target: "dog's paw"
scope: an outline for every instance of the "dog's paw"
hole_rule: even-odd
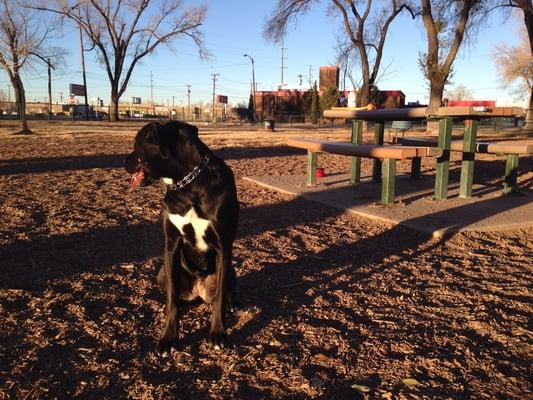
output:
[[[165,358],[171,355],[172,350],[177,350],[177,342],[175,339],[171,339],[164,337],[159,340],[157,345],[156,348],[156,353],[160,356],[164,358]]]
[[[213,331],[211,332],[210,333],[210,342],[213,347],[215,350],[219,350],[225,347],[226,345],[227,339],[227,335],[222,331]]]

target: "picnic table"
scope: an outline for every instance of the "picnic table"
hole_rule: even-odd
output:
[[[442,154],[437,160],[435,183],[435,199],[446,199],[448,194],[448,181],[453,121],[454,117],[464,121],[465,128],[463,135],[462,158],[459,197],[468,198],[472,195],[474,164],[478,123],[481,118],[515,117],[523,114],[523,109],[516,107],[460,107],[442,107],[434,114],[430,115],[425,107],[391,109],[383,109],[371,111],[338,107],[324,111],[324,118],[342,118],[352,121],[352,143],[357,145],[362,144],[363,121],[370,121],[375,123],[374,144],[383,146],[384,130],[384,124],[388,121],[402,121],[437,120],[439,124],[438,147],[442,150]],[[352,157],[351,179],[353,183],[358,183],[360,179],[360,157]],[[506,167],[506,180],[516,178],[518,154],[515,158],[511,158]],[[377,182],[381,180],[381,160],[373,159],[372,179]],[[413,158],[412,171],[420,170],[420,158]]]

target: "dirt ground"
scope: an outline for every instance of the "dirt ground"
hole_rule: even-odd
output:
[[[202,139],[229,163],[236,175],[241,208],[239,234],[233,249],[243,308],[228,319],[230,347],[218,353],[207,344],[210,306],[196,303],[184,308],[180,335],[181,349],[169,359],[160,359],[152,352],[163,327],[164,299],[154,280],[161,263],[162,236],[159,219],[162,184],[128,192],[129,177],[122,167],[125,153],[129,152],[139,123],[32,123],[35,136],[13,136],[15,123],[1,122],[0,131],[0,399],[462,399],[533,399],[533,362],[532,292],[533,228],[496,233],[463,233],[438,240],[405,228],[386,225],[299,198],[263,189],[241,178],[248,175],[304,173],[306,154],[282,145],[290,134],[348,139],[348,128],[283,128],[272,134],[259,127],[200,126]],[[501,185],[503,157],[484,156],[476,166],[476,178]],[[521,185],[530,191],[533,178],[531,159],[521,160]],[[348,170],[349,158],[327,155],[329,172]],[[457,160],[452,163],[451,179],[458,178]],[[370,174],[370,160],[363,160],[363,173]],[[491,139],[496,134],[489,130],[480,133]],[[409,167],[400,162],[399,171]]]

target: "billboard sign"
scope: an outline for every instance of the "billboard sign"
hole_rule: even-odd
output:
[[[70,94],[76,96],[85,96],[85,89],[84,85],[78,84],[74,84],[70,83],[69,86]]]
[[[228,102],[228,96],[221,95],[217,95],[216,98],[217,103],[227,104]]]
[[[132,104],[141,104],[141,102],[142,102],[140,97],[132,97]]]

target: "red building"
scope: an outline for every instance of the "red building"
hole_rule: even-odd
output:
[[[443,99],[443,105],[446,107],[458,106],[479,107],[495,107],[496,105],[496,101],[492,100],[453,100]]]
[[[319,68],[319,90],[322,92],[326,90],[331,87],[339,88],[339,67],[335,66],[324,66]]]
[[[377,108],[400,108],[405,106],[405,94],[400,90],[385,90],[380,92],[380,101]]]
[[[293,114],[301,114],[297,111],[301,106],[304,96],[309,90],[283,89],[282,90],[272,91],[260,91],[256,92],[256,113],[259,119],[263,120],[267,118],[272,118],[276,115]]]

